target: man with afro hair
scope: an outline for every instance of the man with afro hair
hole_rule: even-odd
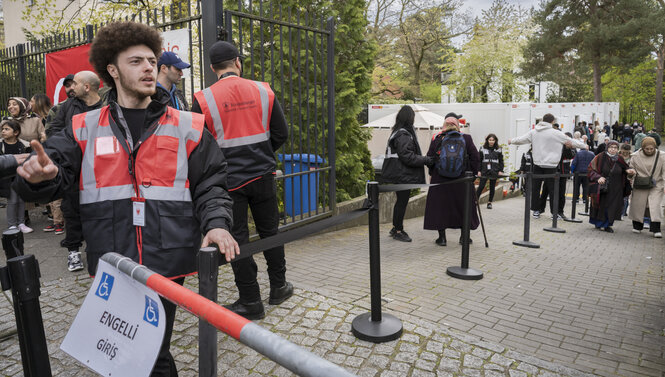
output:
[[[101,28],[90,47],[90,61],[99,75],[111,89],[108,96],[108,106],[72,117],[72,125],[50,139],[45,150],[36,140],[32,145],[36,153],[18,171],[17,188],[24,198],[49,202],[58,198],[80,177],[79,191],[81,220],[86,247],[88,272],[94,276],[100,256],[107,252],[119,253],[181,284],[186,276],[196,272],[196,253],[200,247],[215,243],[228,262],[239,254],[239,247],[228,231],[232,227],[231,200],[226,187],[226,162],[213,137],[204,127],[204,116],[177,110],[167,106],[169,96],[155,96],[157,58],[161,52],[161,37],[155,29],[135,22],[116,22]],[[152,376],[176,376],[177,372],[169,346],[175,315],[176,305],[162,299],[165,310],[166,330],[162,346],[152,372]]]

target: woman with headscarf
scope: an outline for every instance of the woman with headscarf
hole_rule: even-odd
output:
[[[29,102],[28,100],[22,97],[11,97],[8,101],[7,108],[10,116],[2,119],[13,119],[19,122],[21,129],[21,139],[28,141],[37,140],[43,142],[46,138],[44,125],[39,117],[32,113]]]
[[[630,167],[635,169],[636,175],[633,179],[633,188],[628,216],[632,220],[633,228],[633,232],[640,234],[644,227],[644,217],[650,217],[649,231],[657,238],[662,238],[661,228],[662,216],[661,204],[663,201],[665,190],[665,153],[660,153],[657,148],[656,141],[650,137],[646,137],[642,140],[641,148],[631,155],[630,163]],[[653,181],[652,187],[648,187],[640,188],[640,184],[636,184],[637,180],[645,180],[645,177]],[[648,209],[649,215],[644,216]]]
[[[480,223],[478,215],[475,209],[476,203],[472,185],[469,192],[465,192],[466,183],[445,184],[431,187],[428,191],[424,219],[424,229],[437,230],[439,235],[435,242],[439,246],[447,246],[445,229],[461,229],[463,225],[464,203],[465,196],[472,197],[470,223],[470,229],[476,229]],[[465,171],[470,171],[476,176],[480,166],[479,154],[471,135],[462,134],[465,143],[466,165],[459,177],[445,177],[439,174],[438,169],[432,166],[429,170],[431,177],[431,183],[445,183],[463,177]],[[451,113],[446,116],[442,132],[438,134],[432,139],[427,156],[438,159],[442,141],[450,132],[460,132],[458,117],[455,113]]]
[[[614,232],[612,226],[615,220],[620,220],[623,208],[623,198],[630,194],[630,186],[626,175],[634,175],[634,170],[629,168],[625,161],[619,154],[619,144],[615,141],[608,142],[606,151],[595,156],[591,162],[587,174],[589,181],[589,192],[591,203],[589,222],[594,225],[597,229],[602,229],[610,233]]]
[[[413,127],[415,116],[414,110],[408,105],[402,107],[396,117],[396,121],[388,140],[384,162],[382,168],[382,180],[387,183],[402,184],[425,184],[425,178],[423,166],[434,164],[434,158],[423,156]],[[410,190],[396,191],[396,200],[393,211],[393,227],[390,232],[390,236],[399,241],[406,242],[413,241],[403,229],[403,221],[410,195]]]

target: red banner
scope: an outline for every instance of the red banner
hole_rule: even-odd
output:
[[[67,98],[63,84],[64,78],[69,74],[75,74],[81,71],[87,70],[95,72],[89,61],[89,57],[88,53],[90,48],[89,44],[81,46],[46,54],[45,59],[46,81],[46,93],[55,105]]]

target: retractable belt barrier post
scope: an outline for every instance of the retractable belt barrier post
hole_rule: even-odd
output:
[[[513,241],[514,245],[527,247],[532,248],[540,248],[539,244],[534,243],[529,240],[530,234],[530,212],[532,189],[533,184],[532,179],[532,172],[527,172],[525,176],[526,185],[525,196],[524,219],[524,231],[523,240],[519,241]]]
[[[355,376],[348,371],[304,349],[207,299],[129,259],[116,253],[106,253],[101,258],[138,282],[145,285],[167,299],[200,318],[205,320],[216,328],[220,330],[300,376]]]
[[[557,171],[554,175],[554,179],[553,192],[549,193],[552,197],[551,207],[553,215],[552,218],[552,227],[543,228],[543,230],[550,232],[561,233],[565,233],[565,230],[557,227],[558,214],[559,190],[559,185],[561,174]]]
[[[352,323],[352,332],[359,339],[376,343],[385,342],[397,339],[401,336],[403,328],[402,323],[398,318],[386,313],[382,313],[381,308],[380,254],[379,219],[379,189],[378,182],[368,182],[367,188],[370,207],[368,214],[369,234],[370,268],[371,306],[371,312],[362,314],[356,317]]]
[[[218,279],[218,259],[219,252],[217,248],[213,247],[206,247],[201,248],[197,256],[199,287],[199,294],[204,297],[215,303],[217,302],[218,287],[217,283]],[[199,376],[206,377],[217,376],[217,331],[213,326],[203,319],[199,319]]]
[[[573,192],[573,197],[571,207],[571,217],[563,220],[566,221],[576,223],[580,223],[583,221],[575,218],[576,210],[576,200],[579,196],[579,186],[578,181],[579,183],[579,173],[575,172],[573,176],[573,185],[574,183]]]
[[[479,280],[483,278],[483,274],[481,271],[469,268],[469,245],[470,229],[471,207],[473,184],[474,177],[472,172],[466,172],[465,175],[466,180],[464,183],[465,188],[463,222],[462,231],[462,257],[461,266],[451,267],[447,267],[447,274],[452,277],[465,280]]]
[[[8,260],[6,267],[0,268],[0,279],[3,291],[11,289],[22,361],[24,376],[33,377],[51,376],[50,363],[39,301],[40,291],[39,279],[40,275],[38,263],[34,255],[19,255]],[[3,247],[6,245],[3,236]]]
[[[15,257],[24,255],[24,242],[23,233],[18,229],[11,229],[3,232],[2,237],[2,246],[5,252],[7,260],[11,259]]]

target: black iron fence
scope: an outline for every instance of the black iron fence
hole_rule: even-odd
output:
[[[278,169],[285,173],[278,177],[278,184],[283,228],[332,214],[335,207],[334,138],[334,80],[333,57],[334,51],[333,22],[323,10],[318,14],[279,7],[267,2],[239,1],[236,9],[226,9],[223,26],[221,1],[199,0],[174,1],[172,6],[148,10],[125,18],[150,25],[162,31],[187,29],[189,33],[191,76],[182,80],[181,86],[190,102],[193,94],[216,80],[208,66],[205,50],[219,35],[236,44],[245,56],[243,77],[268,82],[282,105],[289,127],[289,139],[278,152]],[[45,58],[46,54],[90,43],[101,25],[89,25],[82,29],[0,50],[0,115],[7,115],[6,103],[11,96],[28,97],[46,91]]]

